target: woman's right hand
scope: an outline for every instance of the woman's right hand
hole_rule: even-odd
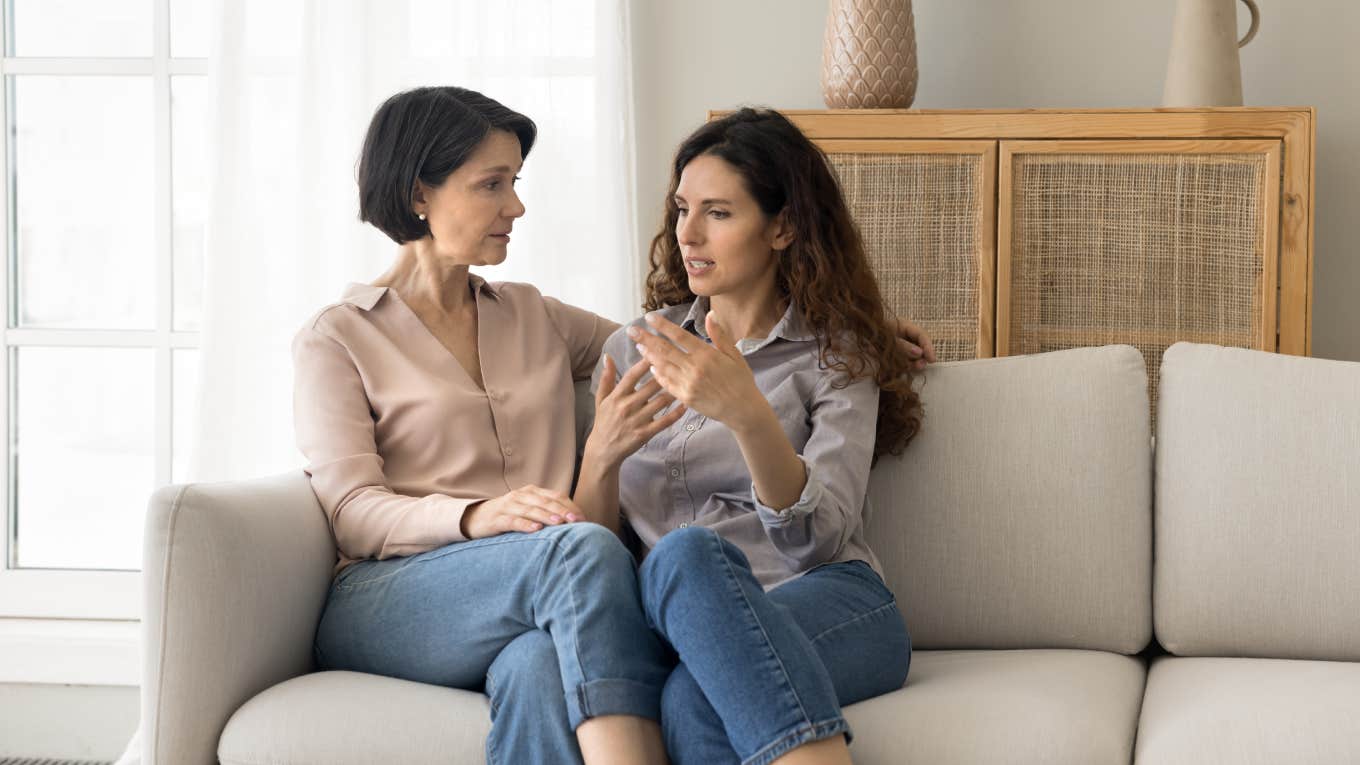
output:
[[[509,532],[530,533],[541,529],[546,525],[556,525],[584,520],[585,515],[566,494],[533,485],[526,485],[501,496],[478,503],[465,510],[459,528],[468,540],[489,537]]]
[[[605,354],[595,399],[595,420],[585,448],[584,460],[599,460],[606,469],[617,468],[625,459],[653,437],[679,420],[687,409],[682,403],[663,416],[657,416],[675,401],[674,397],[662,391],[660,384],[653,380],[638,388],[638,384],[651,365],[645,359],[640,360],[615,382],[617,372],[611,357]]]

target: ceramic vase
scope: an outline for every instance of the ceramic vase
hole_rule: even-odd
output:
[[[918,74],[912,5],[910,0],[830,0],[823,49],[821,82],[825,104],[830,108],[909,108],[914,100],[918,79]]]
[[[1163,106],[1189,107],[1202,106],[1241,106],[1243,102],[1239,54],[1238,50],[1254,37],[1259,27],[1259,10],[1254,0],[1243,0],[1252,15],[1250,29],[1242,40],[1237,40],[1237,0],[1178,0],[1162,101]]]

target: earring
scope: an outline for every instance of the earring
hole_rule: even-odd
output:
[[[426,215],[423,213],[418,213],[417,217],[418,217],[419,220],[424,221],[426,220]]]

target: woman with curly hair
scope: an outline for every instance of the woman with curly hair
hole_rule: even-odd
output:
[[[849,731],[840,707],[902,687],[912,651],[903,619],[863,533],[870,465],[882,454],[899,452],[921,427],[921,405],[912,387],[912,361],[899,345],[844,199],[824,155],[788,120],[774,111],[744,109],[698,129],[681,145],[675,158],[663,229],[653,241],[645,315],[608,338],[596,377],[596,415],[574,499],[593,520],[634,533],[645,555],[639,577],[647,619],[679,657],[662,693],[662,733],[674,763],[848,762]],[[671,424],[657,434],[654,427],[659,414]]]

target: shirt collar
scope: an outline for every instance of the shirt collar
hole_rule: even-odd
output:
[[[355,306],[365,311],[370,311],[390,288],[360,283],[349,283],[341,297],[341,301]],[[499,295],[497,290],[488,282],[478,275],[469,273],[468,278],[471,285],[482,294],[498,299]]]
[[[744,347],[742,341],[737,342],[743,353],[749,353],[759,349],[778,339],[795,342],[815,340],[815,336],[807,327],[800,314],[791,301],[784,314],[764,339]],[[695,299],[680,326],[705,340],[709,340],[705,326],[705,321],[709,308],[709,297],[700,296]]]

